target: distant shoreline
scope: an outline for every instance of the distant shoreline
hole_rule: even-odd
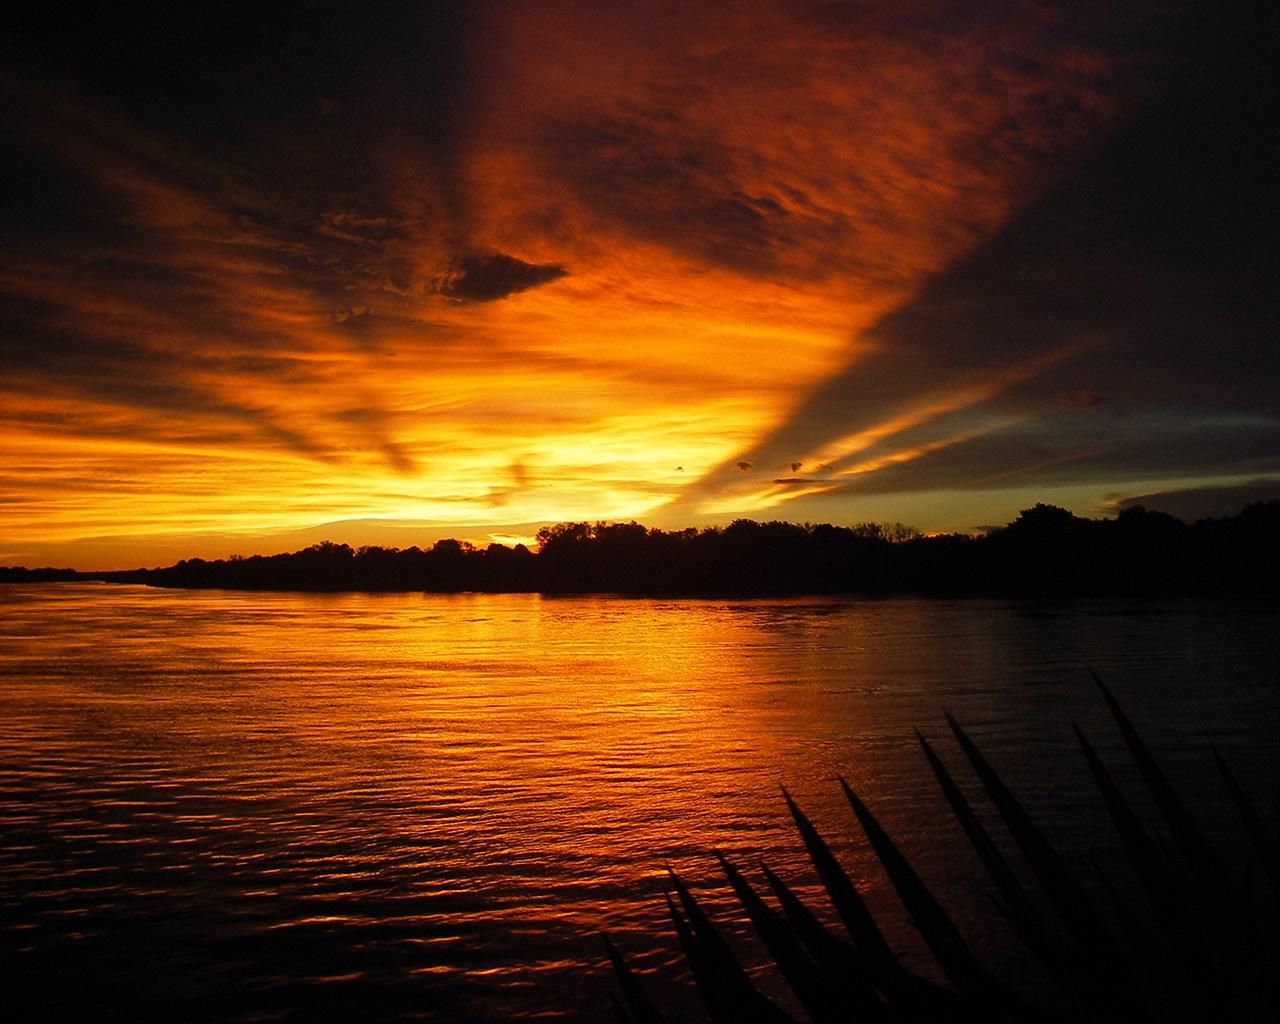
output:
[[[1161,602],[1187,600],[1273,604],[1280,612],[1280,586],[1269,590],[1238,591],[1222,588],[1199,590],[1160,590],[1146,589],[1068,592],[1032,591],[855,591],[804,591],[750,592],[708,591],[656,592],[612,590],[498,590],[407,588],[310,588],[278,586],[185,585],[102,578],[89,572],[71,578],[23,579],[0,576],[0,586],[49,586],[97,584],[105,588],[139,587],[159,591],[187,591],[194,593],[311,595],[316,596],[371,595],[415,595],[449,597],[485,596],[500,597],[531,596],[554,599],[601,598],[622,601],[762,602],[799,600],[868,601],[918,600],[927,601],[1023,601],[1041,603],[1068,602]],[[0,567],[0,575],[9,571],[9,567]]]
[[[384,592],[590,594],[648,597],[926,596],[949,597],[1026,596],[1030,597],[1263,596],[1280,594],[1280,501],[1252,504],[1233,516],[1189,523],[1135,506],[1110,520],[1083,519],[1055,506],[1035,505],[1005,527],[977,536],[923,536],[907,527],[810,525],[740,520],[723,529],[662,531],[635,524],[565,523],[540,531],[538,550],[492,544],[482,549],[454,540],[441,540],[428,549],[359,548],[326,542],[293,553],[212,560],[189,559],[161,568],[89,572],[52,568],[0,568],[0,583],[98,582],[184,589],[334,593]]]

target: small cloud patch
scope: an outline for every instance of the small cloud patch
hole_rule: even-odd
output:
[[[566,268],[558,264],[533,264],[500,252],[469,253],[461,257],[446,271],[437,277],[434,283],[435,291],[457,302],[484,302],[501,300],[509,296],[560,279],[568,274]]]

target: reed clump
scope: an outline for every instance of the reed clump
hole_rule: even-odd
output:
[[[1280,917],[1279,858],[1273,833],[1215,747],[1213,761],[1249,840],[1248,864],[1238,877],[1227,869],[1110,689],[1093,675],[1161,821],[1148,827],[1078,725],[1074,731],[1146,908],[1129,905],[1104,875],[1105,900],[1095,900],[1079,882],[1074,865],[1056,849],[958,721],[947,715],[949,725],[1019,856],[1011,859],[997,845],[934,748],[917,732],[917,740],[951,810],[990,878],[994,905],[1043,977],[1002,979],[983,966],[929,887],[851,785],[839,780],[855,818],[938,968],[942,983],[907,969],[890,947],[857,887],[807,816],[784,789],[784,801],[844,933],[833,929],[765,864],[759,865],[763,882],[751,883],[739,868],[719,855],[720,868],[775,967],[813,1024],[935,1022],[1042,1022],[1267,1021],[1278,1019],[1276,924]],[[760,992],[688,885],[672,871],[666,899],[675,934],[712,1024],[782,1024],[796,1018]],[[619,1024],[657,1024],[667,1019],[614,943],[604,938],[617,987],[610,999]]]

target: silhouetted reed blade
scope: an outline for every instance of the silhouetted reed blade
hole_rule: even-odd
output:
[[[991,880],[993,904],[1044,976],[1004,980],[982,966],[947,912],[870,809],[843,777],[839,781],[855,819],[947,984],[940,984],[906,968],[891,948],[854,883],[790,793],[781,794],[845,935],[838,935],[765,864],[759,865],[765,885],[751,882],[740,868],[718,853],[720,869],[795,1002],[814,1023],[841,1022],[1269,1021],[1278,1019],[1276,925],[1280,919],[1279,860],[1274,835],[1216,748],[1211,751],[1228,800],[1240,815],[1249,844],[1248,864],[1233,874],[1207,840],[1117,700],[1096,673],[1092,675],[1161,820],[1154,828],[1145,824],[1079,726],[1072,725],[1145,906],[1132,905],[1097,867],[1103,899],[1090,897],[1067,858],[1057,851],[958,721],[946,719],[1023,863],[1013,865],[988,833],[937,752],[917,731],[917,739],[955,817]],[[676,936],[711,1022],[790,1022],[792,1015],[760,992],[687,884],[671,871],[667,903]],[[611,998],[615,1019],[622,1024],[655,1024],[666,1019],[614,944],[604,939],[618,988]]]

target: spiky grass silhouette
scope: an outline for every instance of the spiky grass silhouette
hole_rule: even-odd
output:
[[[1146,827],[1079,726],[1072,726],[1147,906],[1146,913],[1129,907],[1106,876],[1101,877],[1105,909],[1101,909],[959,723],[947,714],[949,725],[1037,887],[1030,891],[983,825],[937,753],[917,731],[918,741],[952,811],[994,885],[994,905],[1045,976],[1040,999],[984,969],[945,910],[865,803],[843,777],[839,782],[863,833],[947,983],[941,985],[907,969],[893,952],[855,885],[812,823],[784,789],[783,797],[810,860],[847,935],[837,935],[765,864],[759,866],[777,909],[725,857],[717,854],[722,871],[774,965],[814,1024],[903,1022],[1262,1021],[1277,1020],[1277,921],[1280,917],[1277,844],[1268,827],[1217,750],[1212,755],[1251,845],[1243,882],[1233,880],[1113,694],[1090,669],[1169,836]],[[682,879],[671,871],[667,904],[676,936],[713,1024],[773,1024],[794,1019],[761,992]],[[620,994],[610,995],[618,1024],[659,1024],[666,1019],[612,942],[604,939]],[[1260,887],[1270,886],[1270,911],[1260,914]]]

